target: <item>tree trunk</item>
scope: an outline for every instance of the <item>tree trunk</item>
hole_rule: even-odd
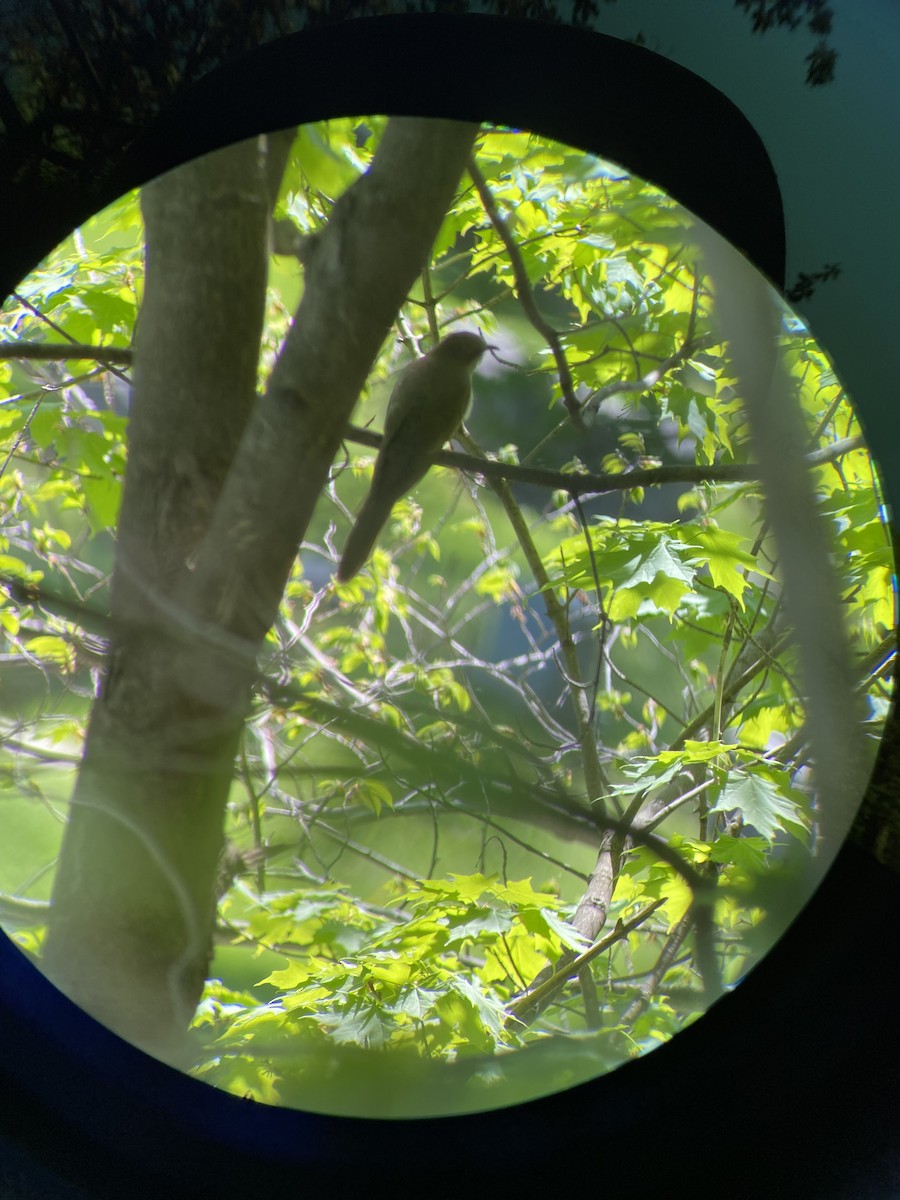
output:
[[[144,189],[148,271],[136,347],[128,464],[112,590],[112,639],[102,695],[95,701],[54,887],[44,966],[51,979],[74,1000],[125,1037],[169,1062],[187,1061],[186,1029],[202,990],[211,954],[216,872],[234,755],[249,703],[259,646],[276,613],[289,571],[357,397],[393,319],[428,255],[477,133],[475,125],[406,119],[390,121],[370,170],[342,196],[306,258],[304,296],[263,397],[254,398],[264,300],[267,220],[291,137],[246,142],[174,171]]]

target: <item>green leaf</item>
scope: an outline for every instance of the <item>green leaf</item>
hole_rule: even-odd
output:
[[[693,583],[696,570],[688,560],[687,547],[680,537],[680,528],[655,522],[640,524],[625,519],[615,523],[604,521],[590,531],[595,562],[600,579],[610,590],[606,613],[615,621],[623,621],[638,615],[642,605],[648,605],[651,611],[661,611],[671,618]],[[566,581],[573,587],[592,587],[593,573],[590,556],[581,537],[566,539],[552,557],[549,565],[564,568]]]
[[[384,807],[392,808],[394,803],[393,795],[388,787],[377,780],[370,778],[364,778],[354,785],[352,792],[352,799],[359,802],[379,816]]]
[[[58,636],[42,635],[30,639],[24,643],[26,649],[37,658],[61,669],[66,673],[74,672],[76,665],[76,653],[71,643]]]
[[[753,875],[760,875],[766,867],[766,852],[770,846],[766,838],[747,836],[733,837],[722,835],[711,844],[709,856],[711,861],[722,864],[734,863]]]
[[[745,824],[753,827],[763,837],[771,841],[780,831],[786,831],[797,837],[804,837],[808,822],[803,810],[807,802],[804,796],[791,787],[788,773],[772,768],[759,766],[750,770],[734,769],[730,772],[715,801],[710,807],[710,811],[724,813],[739,812]]]
[[[717,741],[700,741],[687,739],[679,751],[661,751],[657,757],[659,762],[665,764],[677,762],[682,765],[699,764],[714,762],[724,754],[729,754],[734,748],[724,743]]]
[[[389,1014],[385,1014],[374,1004],[360,1004],[346,1013],[320,1013],[317,1018],[323,1026],[328,1027],[330,1039],[341,1045],[356,1045],[369,1049],[384,1049],[390,1041],[396,1027]]]
[[[92,529],[95,533],[115,528],[117,522],[122,493],[121,483],[106,475],[101,478],[85,478],[82,482],[82,489],[86,503],[86,512]]]
[[[757,568],[755,559],[740,548],[745,539],[739,535],[710,524],[703,528],[692,528],[684,532],[683,536],[695,549],[694,561],[702,562],[708,567],[714,585],[732,595],[744,609],[744,595],[749,585],[744,572],[750,570],[766,575]]]

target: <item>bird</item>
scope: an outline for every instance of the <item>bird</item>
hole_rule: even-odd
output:
[[[337,572],[338,582],[350,581],[365,564],[377,538],[395,503],[412,489],[426,474],[434,456],[459,428],[465,416],[471,397],[471,377],[483,354],[493,347],[478,334],[470,332],[456,332],[445,337],[429,352],[409,365],[401,372],[393,389],[386,414],[382,441],[376,461],[371,488],[356,519],[344,548]]]

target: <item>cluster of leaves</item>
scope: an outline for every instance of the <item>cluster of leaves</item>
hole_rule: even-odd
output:
[[[345,1050],[390,1050],[384,1069],[393,1071],[395,1058],[473,1065],[477,1098],[485,1082],[484,1059],[531,1045],[557,1045],[574,1036],[592,1072],[600,1061],[609,1066],[670,1036],[696,1007],[689,971],[679,967],[669,973],[666,1012],[625,1029],[614,1020],[600,1031],[589,1031],[575,1007],[560,1008],[554,1029],[536,1035],[510,1013],[509,1003],[526,990],[528,981],[566,950],[585,951],[584,942],[566,921],[572,910],[555,893],[535,891],[530,880],[502,882],[480,874],[417,881],[395,898],[394,908],[373,908],[349,896],[346,889],[315,887],[260,895],[238,887],[223,905],[223,917],[234,936],[282,955],[288,966],[274,970],[249,992],[211,980],[194,1022],[202,1048],[198,1075],[216,1085],[269,1102],[296,1091],[315,1103],[322,1083],[323,1056]],[[622,918],[634,911],[636,898],[659,895],[662,882],[636,858],[615,912]],[[503,1085],[507,1058],[486,1074],[494,1089]],[[416,1098],[402,1095],[396,1101],[401,1111],[416,1112]],[[614,1005],[621,1013],[635,994],[625,989]],[[635,938],[627,952],[640,949]]]
[[[488,332],[505,367],[479,375],[472,431],[510,471],[513,493],[492,495],[479,476],[438,469],[395,510],[367,569],[346,585],[331,582],[335,554],[371,473],[371,452],[344,454],[302,549],[269,639],[228,812],[229,837],[257,855],[220,903],[219,951],[196,1023],[199,1075],[231,1090],[285,1103],[328,1073],[320,1054],[341,1045],[445,1064],[573,1039],[589,1040],[588,1070],[604,1069],[669,1037],[705,1007],[693,912],[699,877],[715,888],[712,953],[726,987],[738,981],[775,934],[774,902],[759,899],[759,882],[807,870],[815,849],[816,807],[793,649],[783,619],[775,549],[761,521],[759,485],[746,476],[716,481],[714,470],[748,465],[747,432],[727,350],[710,332],[711,295],[697,264],[690,214],[617,167],[519,132],[486,131],[476,156],[484,187],[467,184],[443,224],[428,268],[372,374],[362,416],[381,412],[391,376],[416,345],[461,322]],[[4,312],[3,341],[79,342],[99,349],[83,375],[58,362],[0,359],[0,417],[8,443],[0,537],[6,662],[22,681],[3,705],[4,828],[28,845],[29,874],[0,859],[0,891],[45,895],[56,832],[36,834],[35,797],[52,813],[63,806],[102,655],[104,593],[126,454],[127,375],[104,366],[102,347],[130,345],[142,290],[138,199],[129,195],[56,251]],[[781,351],[818,460],[811,470],[831,543],[874,735],[888,703],[883,671],[893,616],[892,563],[873,465],[838,379],[808,331],[785,310]],[[275,214],[302,239],[322,227],[336,199],[368,165],[384,122],[336,121],[300,131]],[[609,898],[605,934],[659,900],[651,916],[615,938],[529,1022],[517,1019],[516,997],[588,944],[571,923],[594,868],[604,814],[634,827]],[[273,258],[259,384],[263,388],[302,285],[302,268],[288,248]],[[572,472],[602,470],[610,483],[606,498],[573,496]],[[539,489],[514,473],[522,463],[556,472],[556,489]],[[683,471],[665,490],[645,483],[665,458]],[[560,417],[560,403],[581,413],[583,434]],[[571,715],[586,694],[590,711],[582,723]]]
[[[503,1002],[565,945],[576,945],[577,939],[558,914],[558,897],[535,892],[527,880],[505,885],[481,875],[419,881],[395,901],[408,912],[362,908],[342,890],[316,888],[267,895],[242,924],[241,934],[255,943],[277,946],[289,963],[260,982],[278,989],[279,998],[265,1005],[252,1004],[226,1023],[217,1043],[221,1054],[253,1052],[253,1039],[285,1024],[301,1035],[316,1036],[325,1030],[333,1041],[381,1049],[389,1044],[416,1041],[429,1056],[444,1057],[506,1049],[519,1039],[505,1023]],[[214,1002],[216,988],[197,1016],[198,1025],[212,1025],[224,1009]],[[474,971],[481,988],[460,969],[462,961],[479,959]]]

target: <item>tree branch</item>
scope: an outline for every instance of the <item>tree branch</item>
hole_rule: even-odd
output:
[[[549,977],[511,1001],[506,1007],[507,1015],[525,1024],[531,1023],[562,989],[570,978],[577,974],[592,962],[594,958],[639,927],[664,903],[664,899],[658,899],[647,905],[626,921],[618,920],[612,930],[581,953],[576,955],[569,952]]]
[[[533,289],[518,245],[500,211],[483,175],[472,155],[469,160],[467,168],[488,217],[505,247],[513,273],[518,299],[530,323],[545,340],[555,360],[564,404],[575,427],[581,430],[585,429],[580,406],[575,395],[575,388],[568,362],[558,333],[544,318],[537,306]]]

